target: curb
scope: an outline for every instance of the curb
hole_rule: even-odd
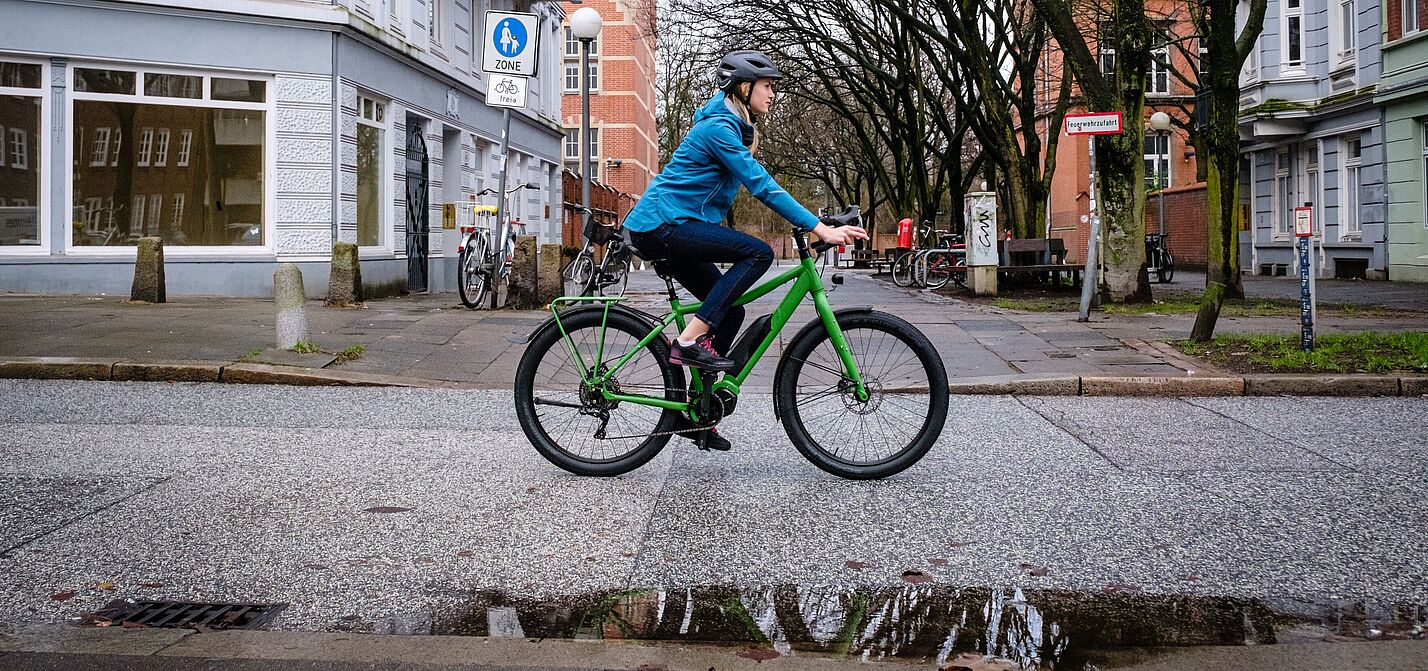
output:
[[[1056,375],[1008,375],[959,378],[949,383],[950,395],[1103,396],[1107,397],[1284,396],[1384,397],[1428,395],[1428,376],[1260,374],[1240,375],[1135,377],[1107,375],[1060,376]],[[479,386],[417,378],[302,367],[200,360],[180,361],[140,361],[122,359],[53,357],[0,357],[0,379],[97,380],[167,382],[210,382],[306,386],[389,387],[459,389],[475,389]]]

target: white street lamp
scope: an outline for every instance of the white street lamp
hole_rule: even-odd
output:
[[[1164,170],[1169,167],[1157,158],[1156,165],[1156,182],[1157,188],[1160,192],[1158,196],[1159,210],[1159,234],[1164,245],[1165,226],[1164,211],[1164,196],[1163,189],[1168,186],[1168,180],[1164,175]],[[1163,111],[1156,111],[1150,117],[1149,123],[1152,129],[1158,134],[1165,138],[1167,163],[1169,154],[1169,139],[1168,132],[1171,126],[1171,117]]]
[[[590,100],[589,59],[592,43],[599,35],[603,26],[603,20],[598,11],[591,7],[581,7],[570,16],[569,22],[572,33],[581,43],[582,120],[580,142],[581,146],[582,204],[584,211],[582,230],[585,238],[590,240],[592,219],[590,190],[591,186]]]

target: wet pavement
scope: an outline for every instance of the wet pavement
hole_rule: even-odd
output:
[[[749,645],[880,654],[904,651],[920,660],[971,649],[1050,660],[1108,645],[1275,640],[1412,636],[1428,602],[1428,541],[1415,520],[1428,490],[1426,399],[1155,399],[954,397],[947,431],[922,463],[890,481],[848,482],[829,477],[803,460],[773,425],[769,397],[751,394],[721,429],[735,444],[730,454],[703,453],[676,439],[650,464],[622,478],[581,480],[541,460],[518,430],[508,392],[416,389],[324,389],[223,385],[0,381],[0,489],[6,493],[0,521],[0,623],[60,622],[120,597],[289,603],[275,623],[278,629],[388,633],[492,633],[638,638],[649,631],[736,639]]]

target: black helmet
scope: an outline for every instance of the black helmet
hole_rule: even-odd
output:
[[[740,50],[729,53],[722,58],[717,69],[717,84],[721,91],[729,92],[735,84],[747,82],[752,83],[760,79],[781,79],[783,74],[768,56],[757,50]]]

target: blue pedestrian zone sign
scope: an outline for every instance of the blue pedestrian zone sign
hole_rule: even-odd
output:
[[[482,70],[488,73],[524,77],[535,77],[539,47],[539,18],[536,14],[502,11],[487,11],[486,17],[482,59]]]
[[[494,44],[501,54],[508,57],[518,56],[525,48],[527,44],[527,31],[522,23],[512,18],[506,18],[499,22],[493,35]]]

